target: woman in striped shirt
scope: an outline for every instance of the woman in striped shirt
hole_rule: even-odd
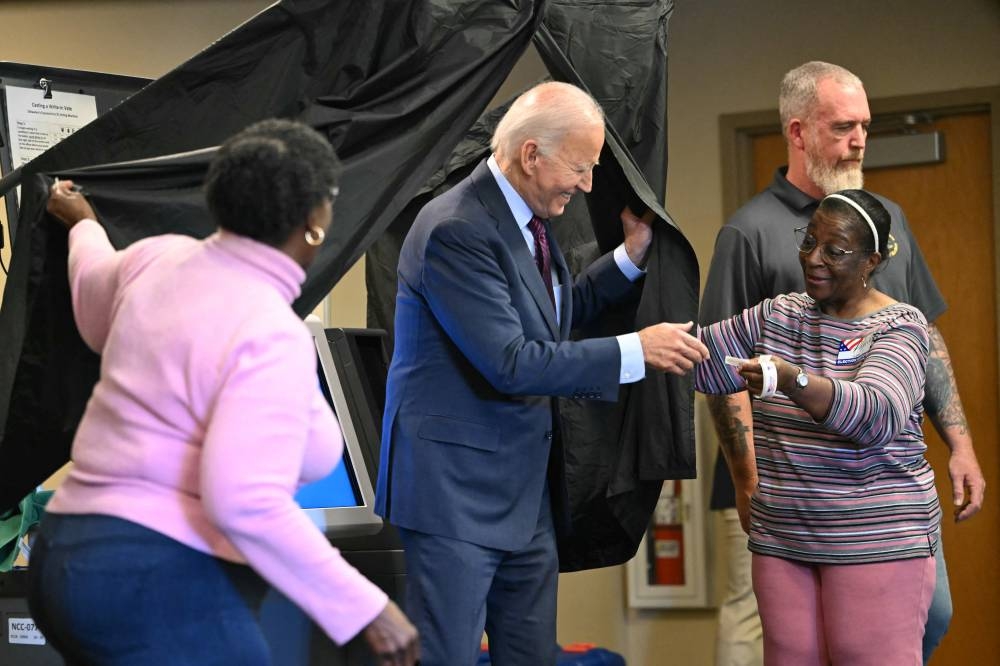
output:
[[[921,430],[924,379],[928,350],[927,324],[921,312],[872,288],[868,279],[891,254],[890,217],[879,201],[863,190],[846,190],[825,197],[807,227],[796,231],[807,293],[777,296],[700,332],[712,359],[696,367],[696,389],[717,395],[749,389],[753,396],[753,452],[730,463],[737,488],[748,488],[739,507],[753,556],[753,582],[764,630],[766,664],[880,664],[922,664],[921,639],[934,584],[940,510]]]

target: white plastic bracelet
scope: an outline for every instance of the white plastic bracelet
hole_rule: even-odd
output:
[[[776,367],[769,354],[759,355],[758,359],[762,373],[762,389],[759,398],[769,398],[775,395],[777,388],[777,374]]]

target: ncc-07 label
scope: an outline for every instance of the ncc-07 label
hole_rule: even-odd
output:
[[[13,644],[38,645],[45,645],[46,643],[44,636],[37,628],[33,619],[29,617],[12,617],[8,616],[8,643]]]

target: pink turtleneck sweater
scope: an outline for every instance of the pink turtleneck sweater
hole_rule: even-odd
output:
[[[317,385],[315,350],[309,332],[290,307],[305,277],[303,269],[282,251],[224,230],[202,241],[176,235],[148,238],[116,253],[99,223],[84,219],[70,230],[69,273],[75,319],[85,343],[102,356],[100,375],[71,449],[74,467],[47,507],[52,513],[102,513],[138,523],[200,551],[249,566],[299,606],[338,643],[351,639],[386,606],[387,596],[347,563],[297,505],[292,496],[301,484],[321,478],[338,462],[343,445],[339,427]]]

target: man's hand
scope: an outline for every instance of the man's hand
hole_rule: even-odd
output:
[[[389,601],[383,610],[362,632],[362,636],[377,659],[375,663],[379,665],[388,664],[394,666],[413,666],[419,660],[419,637],[416,629],[393,601]]]
[[[46,208],[48,212],[61,221],[66,228],[70,229],[78,222],[83,219],[96,219],[95,213],[87,200],[74,185],[72,181],[62,181],[56,180],[50,189],[50,196]]]
[[[709,355],[707,347],[699,340],[687,332],[692,329],[694,323],[688,322],[683,324],[671,323],[661,323],[643,329],[638,332],[643,352],[645,363],[658,370],[680,375],[684,374],[693,368],[695,364],[707,359]]]
[[[620,215],[623,227],[625,248],[629,258],[635,266],[643,268],[645,264],[649,247],[652,240],[652,222],[656,216],[652,210],[648,210],[641,218],[636,216],[627,205],[622,211]]]
[[[973,516],[981,510],[984,499],[985,489],[985,480],[974,452],[970,446],[967,450],[954,450],[950,456],[948,470],[952,486],[955,522],[960,522]]]

